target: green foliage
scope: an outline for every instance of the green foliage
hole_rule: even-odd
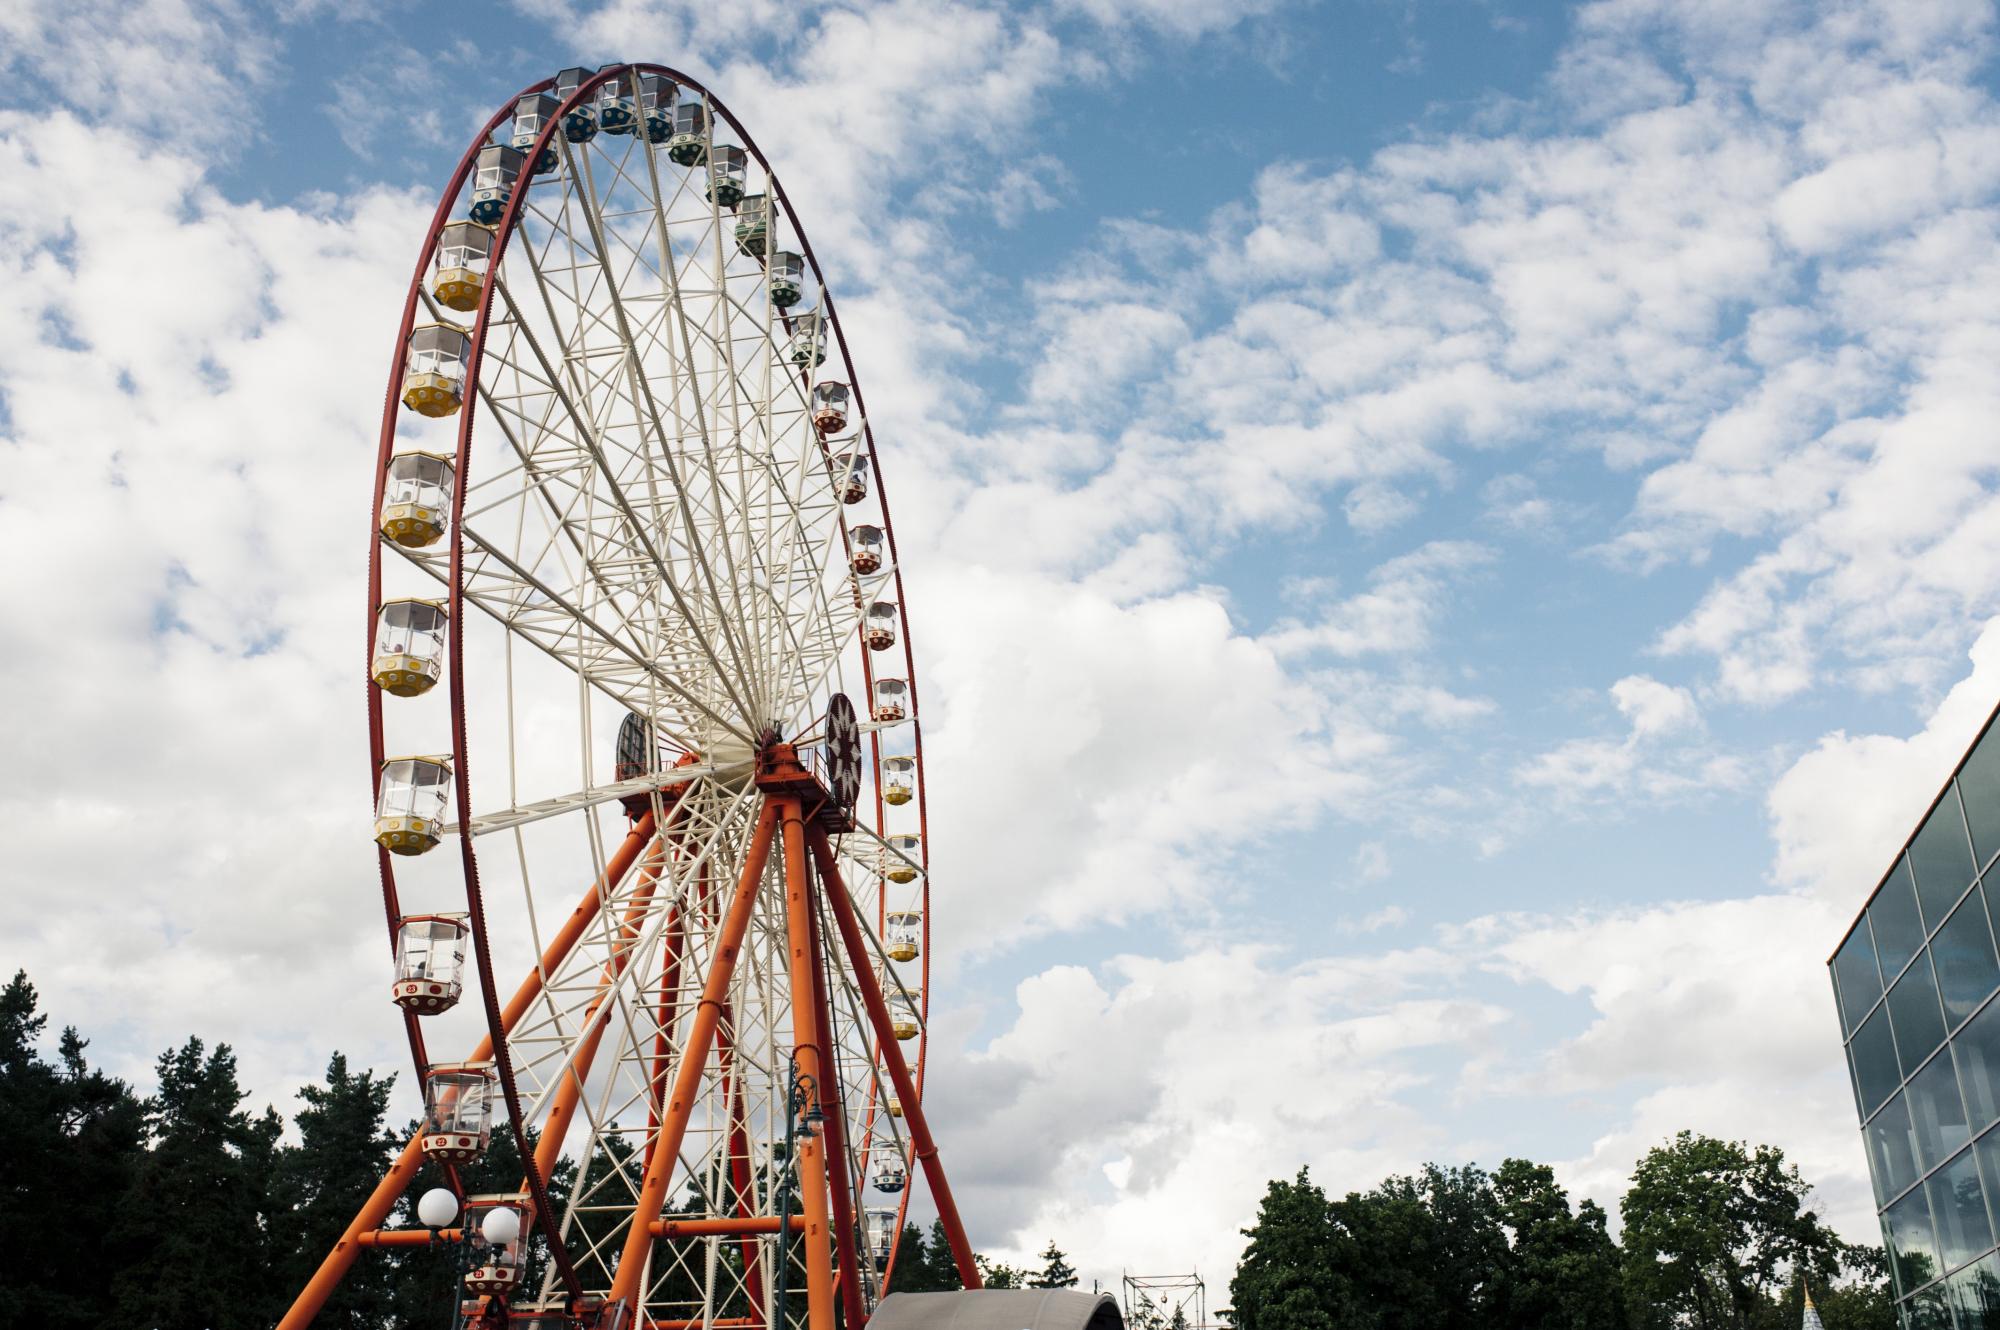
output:
[[[1252,1227],[1243,1231],[1248,1243],[1229,1287],[1237,1325],[1242,1330],[1334,1330],[1352,1323],[1346,1312],[1356,1301],[1355,1289],[1341,1267],[1353,1264],[1342,1245],[1348,1241],[1323,1190],[1311,1182],[1308,1171],[1302,1168],[1293,1181],[1271,1180]]]
[[[976,1255],[975,1259],[984,1287],[996,1289],[1010,1289],[1027,1287],[1028,1276],[1023,1270],[1003,1263],[991,1261],[983,1255]]]
[[[1292,1180],[1270,1182],[1230,1288],[1234,1324],[1244,1330],[1399,1330],[1436,1327],[1480,1330],[1794,1330],[1802,1321],[1798,1276],[1809,1277],[1827,1330],[1895,1330],[1895,1318],[1880,1250],[1845,1246],[1806,1204],[1808,1186],[1774,1147],[1747,1147],[1683,1133],[1641,1160],[1624,1203],[1626,1248],[1611,1241],[1605,1211],[1587,1199],[1573,1206],[1548,1166],[1510,1158],[1491,1177],[1479,1169],[1426,1166],[1417,1176],[1392,1176],[1373,1189],[1333,1201],[1302,1171]],[[1131,1330],[1167,1330],[1160,1308],[1147,1304],[1132,1309]]]
[[[1643,1324],[1695,1328],[1746,1326],[1756,1311],[1776,1300],[1796,1272],[1822,1288],[1830,1286],[1840,1271],[1846,1246],[1805,1204],[1809,1187],[1776,1147],[1754,1148],[1684,1131],[1662,1146],[1651,1149],[1639,1162],[1622,1206],[1626,1293],[1631,1304],[1648,1310]]]
[[[922,1292],[955,1290],[961,1286],[942,1224],[934,1220],[928,1241],[915,1223],[905,1224],[898,1247],[889,1287],[889,1292]]]
[[[275,1291],[269,1276],[267,1216],[280,1121],[273,1112],[254,1119],[242,1110],[234,1054],[225,1043],[208,1052],[200,1038],[191,1038],[157,1060],[158,1089],[144,1104],[150,1148],[138,1162],[134,1180],[109,1234],[115,1259],[110,1291],[117,1320],[129,1324],[145,1323],[163,1330],[247,1330],[275,1319]]]
[[[300,1091],[305,1105],[294,1118],[300,1144],[286,1151],[277,1169],[281,1201],[270,1221],[278,1285],[287,1288],[301,1288],[337,1240],[392,1161],[401,1144],[382,1127],[395,1076],[377,1079],[372,1071],[351,1074],[344,1056],[336,1052],[329,1061],[324,1083]],[[358,1265],[327,1303],[316,1324],[358,1330],[380,1324],[392,1313],[396,1291],[392,1262],[366,1262]]]
[[[1621,1287],[1619,1251],[1608,1235],[1604,1210],[1586,1199],[1574,1212],[1551,1167],[1519,1159],[1507,1159],[1493,1176],[1493,1191],[1502,1225],[1511,1236],[1511,1245],[1496,1278],[1493,1296],[1494,1323],[1512,1330],[1544,1327],[1548,1330],[1585,1330],[1622,1324],[1626,1319]]]
[[[0,993],[0,1141],[0,1253],[0,1306],[14,1323],[60,1330],[105,1324],[113,1314],[102,1263],[103,1241],[131,1184],[143,1149],[144,1121],[141,1105],[125,1084],[87,1067],[84,1042],[72,1028],[62,1031],[57,1065],[38,1058],[33,1047],[48,1023],[37,1011],[37,993],[21,972]]]
[[[1041,1270],[1029,1276],[1027,1280],[1027,1287],[1046,1289],[1073,1288],[1078,1280],[1077,1272],[1068,1262],[1066,1256],[1051,1239],[1041,1256],[1044,1265]]]

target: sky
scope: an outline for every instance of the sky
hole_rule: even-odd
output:
[[[571,63],[658,60],[701,77],[754,132],[801,210],[838,298],[891,485],[926,710],[936,976],[928,1103],[977,1246],[1020,1261],[1055,1239],[1089,1278],[1199,1269],[1219,1296],[1266,1181],[1304,1167],[1339,1191],[1422,1165],[1532,1157],[1613,1210],[1637,1156],[1682,1128],[1783,1146],[1849,1238],[1878,1241],[1824,960],[2000,693],[2000,133],[1994,8],[1971,0],[1353,0],[736,3],[403,4],[392,0],[24,0],[0,12],[0,735],[0,957],[141,1090],[160,1050],[192,1033],[236,1047],[253,1101],[289,1112],[335,1048],[388,1072],[404,1057],[387,1002],[364,773],[363,535],[385,363],[436,190],[483,119],[519,88]]]

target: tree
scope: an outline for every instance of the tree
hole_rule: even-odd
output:
[[[346,1058],[336,1051],[328,1062],[324,1083],[300,1091],[304,1105],[294,1119],[300,1143],[282,1152],[279,1163],[280,1194],[272,1216],[277,1282],[289,1289],[303,1287],[387,1170],[400,1143],[382,1129],[395,1074],[377,1080],[373,1072],[350,1073]],[[395,1286],[393,1261],[379,1258],[358,1262],[318,1315],[317,1325],[361,1330],[382,1324],[394,1308]]]
[[[1552,1168],[1520,1159],[1506,1159],[1493,1176],[1493,1190],[1501,1222],[1511,1236],[1509,1258],[1497,1278],[1492,1323],[1503,1330],[1586,1330],[1623,1324],[1626,1320],[1620,1283],[1619,1252],[1607,1233],[1605,1213],[1588,1199],[1573,1213],[1566,1193],[1556,1182]]]
[[[237,1082],[235,1057],[226,1043],[205,1055],[202,1040],[194,1038],[158,1058],[159,1089],[144,1105],[150,1146],[111,1232],[111,1293],[117,1320],[169,1330],[250,1330],[275,1319],[264,1311],[278,1296],[272,1288],[265,1241],[269,1180],[280,1124],[274,1112],[254,1121],[239,1108],[244,1094]]]
[[[964,1287],[952,1252],[949,1239],[941,1219],[934,1219],[929,1231],[926,1247],[929,1270],[930,1287],[940,1290],[955,1290]],[[979,1263],[975,1254],[975,1264]]]
[[[1051,1240],[1041,1255],[1044,1267],[1027,1279],[1027,1287],[1046,1289],[1073,1288],[1078,1282],[1077,1272],[1067,1261],[1065,1254]]]
[[[1239,1330],[1333,1330],[1353,1324],[1344,1313],[1353,1298],[1351,1282],[1340,1272],[1334,1249],[1337,1241],[1332,1206],[1322,1189],[1310,1181],[1308,1169],[1302,1168],[1292,1181],[1270,1181],[1253,1225],[1242,1233],[1248,1241],[1229,1288]]]
[[[961,1286],[941,1224],[934,1222],[930,1242],[926,1242],[923,1231],[914,1223],[906,1224],[898,1247],[889,1292],[923,1292],[956,1290]]]
[[[1022,1270],[1003,1263],[991,1261],[983,1255],[974,1254],[984,1287],[996,1289],[1012,1289],[1026,1286],[1026,1275]]]
[[[1640,1160],[1623,1202],[1624,1284],[1628,1300],[1644,1311],[1640,1323],[1719,1330],[1746,1325],[1758,1310],[1776,1301],[1785,1281],[1800,1273],[1819,1287],[1831,1286],[1841,1267],[1846,1245],[1804,1204],[1810,1188],[1777,1148],[1728,1142],[1683,1130],[1665,1145],[1653,1148]]]
[[[0,1266],[0,1317],[53,1330],[102,1325],[112,1314],[104,1273],[104,1238],[130,1185],[143,1151],[144,1117],[138,1100],[124,1083],[87,1067],[86,1043],[72,1027],[62,1030],[55,1066],[40,1058],[34,1047],[49,1018],[38,1013],[38,995],[24,972],[18,972],[0,995],[0,1130],[9,1147],[0,1151],[0,1248],[8,1257]]]

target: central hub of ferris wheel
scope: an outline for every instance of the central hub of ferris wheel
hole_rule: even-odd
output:
[[[923,1109],[932,902],[915,663],[878,450],[832,295],[791,202],[764,154],[714,94],[663,66],[564,70],[497,110],[445,183],[397,329],[369,526],[368,708],[376,859],[394,970],[386,975],[425,1097],[422,1125],[281,1324],[309,1325],[352,1264],[379,1248],[444,1245],[457,1252],[455,1325],[606,1330],[862,1326],[889,1285],[916,1173],[931,1192],[966,1287],[979,1281]]]

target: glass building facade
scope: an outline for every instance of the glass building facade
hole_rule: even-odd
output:
[[[1917,1330],[2000,1330],[2000,999],[2000,951],[1994,928],[2000,912],[2000,729],[1992,718],[1900,853],[1830,962],[1846,1053],[1902,1324]]]

